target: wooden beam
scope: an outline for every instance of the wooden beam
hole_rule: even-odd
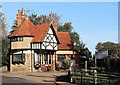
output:
[[[55,71],[56,69],[56,50],[55,52]]]

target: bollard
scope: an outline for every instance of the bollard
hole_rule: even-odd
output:
[[[85,75],[88,75],[87,70],[87,59],[85,62]]]
[[[94,70],[94,84],[97,85],[97,70]]]

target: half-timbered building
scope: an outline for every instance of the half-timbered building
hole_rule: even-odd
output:
[[[10,42],[10,72],[15,72],[22,71],[26,72],[39,71],[52,71],[56,69],[56,64],[59,63],[65,59],[71,59],[71,57],[73,57],[76,52],[71,40],[71,39],[68,32],[57,32],[57,27],[54,20],[53,22],[39,25],[34,25],[27,17],[24,12],[24,9],[21,10],[23,11],[18,10],[18,14],[16,14],[17,22],[18,26],[16,30],[9,36]]]

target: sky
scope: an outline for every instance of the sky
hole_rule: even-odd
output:
[[[98,42],[105,42],[109,41],[113,42],[118,43],[118,2],[53,2],[55,3],[51,2],[2,2],[2,11],[5,15],[8,26],[8,32],[9,32],[14,20],[16,19],[16,15],[18,11],[18,9],[20,9],[24,8],[26,10],[28,9],[35,10],[33,11],[39,15],[43,14],[48,15],[51,11],[57,13],[58,15],[62,15],[60,21],[63,25],[66,22],[71,22],[74,29],[80,36],[81,40],[86,44],[86,48],[87,46],[92,53],[96,52],[95,47],[96,46]]]

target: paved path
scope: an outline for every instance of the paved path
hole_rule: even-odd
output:
[[[57,71],[53,72],[37,72],[23,73],[6,73],[2,74],[3,78],[2,81],[3,79],[3,83],[20,83],[18,82],[22,83],[20,82],[25,83],[43,83],[54,84],[55,80],[55,77],[58,76],[67,75],[67,72],[63,71]]]
[[[2,76],[2,83],[33,83],[33,81],[27,80],[22,78],[14,77],[10,77]]]

